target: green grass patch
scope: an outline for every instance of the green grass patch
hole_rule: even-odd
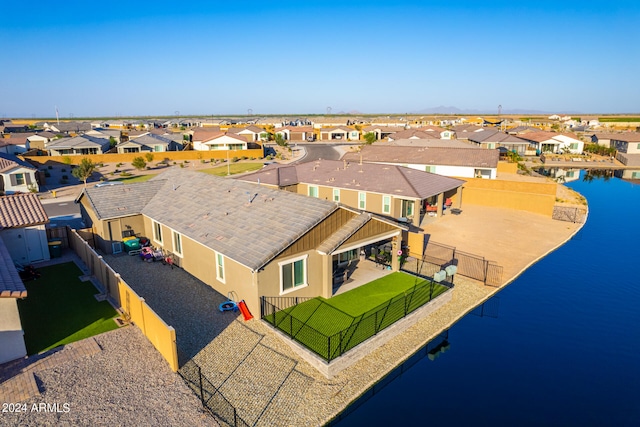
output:
[[[225,176],[229,173],[232,175],[242,173],[250,172],[255,171],[260,169],[264,166],[262,162],[258,163],[253,162],[248,162],[246,163],[234,163],[226,164],[214,168],[208,169],[198,170],[201,172],[218,176]]]
[[[145,175],[134,176],[128,177],[120,177],[113,180],[114,181],[120,181],[126,184],[145,182],[157,175],[158,174],[147,174]]]
[[[401,272],[396,272],[329,299],[318,297],[265,317],[265,319],[299,342],[326,359],[331,359],[354,347],[446,291],[448,287]]]
[[[601,122],[640,122],[640,117],[600,117],[598,120]]]
[[[82,272],[74,263],[70,262],[38,269],[42,276],[36,280],[25,283],[28,294],[26,299],[18,301],[19,311],[23,329],[27,353],[31,355],[118,328],[113,318],[119,317],[117,311],[106,301],[98,302],[93,296],[98,292],[90,282],[83,282],[78,279]]]

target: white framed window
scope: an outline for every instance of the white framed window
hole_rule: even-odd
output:
[[[224,283],[225,281],[224,257],[221,253],[220,253],[216,252],[215,254],[216,262],[216,277],[219,281]]]
[[[180,256],[182,256],[182,247],[181,234],[177,232],[173,231],[173,249],[174,253]]]
[[[154,151],[157,152],[162,152],[163,150],[163,146],[161,145],[155,145],[154,147]]]
[[[390,214],[391,212],[391,197],[388,195],[383,195],[382,202],[382,212],[385,214]]]
[[[336,202],[340,202],[340,189],[334,188],[333,191],[333,201]]]
[[[156,242],[160,244],[164,243],[163,242],[162,237],[162,228],[161,224],[155,221],[152,221],[153,233],[153,237]]]
[[[358,205],[359,209],[364,210],[366,209],[366,193],[364,192],[358,192]]]
[[[280,262],[278,263],[280,268],[280,294],[291,292],[299,288],[308,286],[307,279],[307,262],[308,256],[304,255],[299,257]]]
[[[310,185],[309,187],[308,185],[308,196],[317,198],[318,196],[318,188],[319,187]]]
[[[25,175],[22,173],[19,173],[15,174],[16,185],[25,185]]]

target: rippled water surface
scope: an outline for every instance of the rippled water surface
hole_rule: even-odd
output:
[[[585,226],[572,240],[533,266],[486,305],[484,311],[477,309],[452,327],[448,334],[449,349],[433,360],[425,356],[384,387],[379,386],[368,400],[361,400],[348,410],[337,426],[420,425],[481,425],[640,426],[640,277],[640,186],[615,178],[607,180],[600,178],[589,182],[581,180],[568,184],[586,197],[589,203],[589,217]]]

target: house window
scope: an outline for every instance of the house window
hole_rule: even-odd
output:
[[[218,281],[224,282],[225,280],[224,263],[224,256],[221,254],[216,252],[215,257],[216,255],[216,277]]]
[[[640,150],[640,143],[637,144],[637,149]]]
[[[281,287],[281,293],[286,293],[300,287],[307,286],[307,276],[306,272],[307,256],[303,256],[295,259],[280,263]]]
[[[153,221],[152,223],[154,240],[158,243],[162,244],[162,228],[160,223]]]
[[[425,166],[425,171],[431,173],[435,173],[435,166]]]
[[[173,234],[173,249],[176,254],[182,256],[182,252],[181,235],[178,233],[174,231]]]
[[[382,207],[382,212],[385,214],[390,214],[391,212],[391,200],[390,196],[386,195],[384,195],[382,199],[383,200]]]
[[[242,150],[244,149],[244,145],[242,144],[229,144],[228,147],[229,150]]]
[[[573,150],[577,150],[578,148],[578,143],[571,143],[570,145],[570,149]]]
[[[316,186],[309,186],[308,189],[308,194],[310,197],[314,197],[317,198],[318,196],[318,187]]]
[[[413,217],[414,211],[414,201],[410,200],[402,200],[402,216],[405,217],[410,218],[408,217]]]
[[[340,189],[333,189],[333,201],[338,202],[340,202]]]
[[[358,203],[359,209],[363,210],[366,209],[366,193],[364,192],[359,192],[358,195],[359,205]]]
[[[154,151],[157,152],[162,152],[163,150],[163,149],[162,145],[155,145],[154,147]]]
[[[15,174],[16,185],[25,185],[25,177],[23,173],[19,173]]]
[[[566,173],[566,177],[569,178],[573,178],[575,176],[575,172],[573,171],[567,171]]]

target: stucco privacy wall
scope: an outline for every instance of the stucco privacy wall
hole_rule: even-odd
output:
[[[102,257],[95,252],[80,236],[75,230],[68,229],[68,238],[71,249],[77,254],[89,269],[89,274],[94,276],[114,303],[118,306],[133,323],[141,329],[144,334],[165,359],[174,372],[178,370],[178,361],[175,329],[164,322],[146,303],[144,299],[137,295],[121,277],[103,261]]]
[[[169,159],[169,161],[180,161],[184,160],[195,161],[215,159],[222,160],[244,157],[262,158],[264,156],[262,147],[257,149],[237,150],[185,151],[153,152],[153,162],[159,162],[165,159]],[[135,157],[141,157],[145,158],[145,153],[112,153],[114,154],[88,155],[48,156],[22,156],[27,160],[35,164],[43,164],[49,161],[63,163],[65,159],[69,164],[79,164],[84,157],[95,163],[131,163]]]
[[[503,173],[509,173],[513,174],[517,173],[518,167],[518,163],[514,163],[502,161],[500,161],[497,166],[497,170],[498,174]]]
[[[462,207],[464,210],[464,204],[471,204],[487,206],[507,208],[526,211],[551,217],[555,203],[557,188],[557,183],[543,183],[508,181],[496,180],[470,179],[463,185]]]

